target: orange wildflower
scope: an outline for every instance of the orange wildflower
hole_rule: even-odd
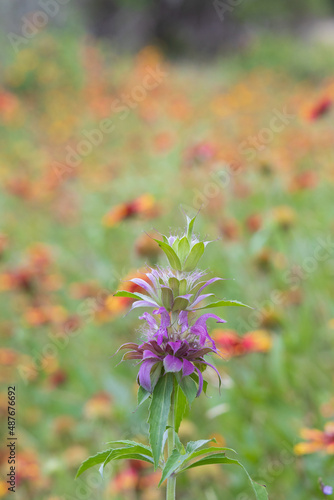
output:
[[[113,227],[117,225],[122,221],[129,218],[139,215],[143,215],[147,217],[151,217],[156,215],[157,207],[154,197],[150,194],[147,193],[143,195],[130,202],[117,205],[110,210],[103,218],[102,222],[105,226],[109,227]]]
[[[269,351],[272,345],[272,341],[269,333],[265,330],[257,330],[248,332],[245,336],[240,336],[233,330],[214,329],[212,333],[213,338],[218,348],[221,350],[223,357],[234,357],[243,355],[254,352],[265,352]]]
[[[296,455],[301,455],[313,453],[317,452],[322,451],[328,454],[334,454],[334,422],[328,422],[325,426],[323,431],[315,429],[311,429],[305,428],[301,429],[300,435],[306,442],[299,443],[294,447],[294,451]]]

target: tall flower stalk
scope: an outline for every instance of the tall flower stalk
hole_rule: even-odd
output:
[[[110,443],[110,448],[84,461],[79,469],[77,476],[92,466],[100,464],[100,471],[102,475],[104,468],[111,460],[128,459],[147,461],[162,472],[159,486],[167,480],[166,500],[175,500],[177,475],[191,468],[216,463],[242,465],[237,460],[226,457],[226,451],[234,451],[223,447],[209,446],[213,440],[190,441],[184,446],[177,435],[183,417],[194,401],[208,387],[203,375],[208,365],[216,372],[220,386],[221,381],[219,372],[212,363],[208,361],[207,356],[212,354],[219,355],[214,340],[210,337],[207,325],[207,320],[212,319],[219,323],[225,323],[224,319],[213,313],[201,313],[205,309],[213,309],[225,306],[247,306],[235,300],[217,299],[213,293],[207,293],[207,287],[222,279],[217,277],[207,279],[207,273],[197,269],[198,263],[210,241],[200,241],[193,232],[196,217],[188,218],[185,232],[179,236],[173,235],[155,240],[165,254],[169,263],[168,267],[157,267],[149,269],[145,279],[135,278],[129,280],[142,289],[142,293],[134,293],[126,291],[119,291],[114,295],[134,299],[131,310],[140,309],[146,310],[138,317],[144,322],[141,331],[142,343],[125,343],[118,350],[126,350],[122,360],[136,360],[139,365],[138,380],[138,406],[150,399],[148,423],[150,446],[133,441],[123,440]],[[260,500],[264,500],[268,498],[264,487],[252,481],[247,472],[255,497]]]

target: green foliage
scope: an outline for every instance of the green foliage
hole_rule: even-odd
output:
[[[165,432],[171,403],[171,399],[174,383],[174,378],[172,374],[167,374],[161,377],[154,389],[151,402],[148,422],[150,426],[149,433],[155,469],[158,467],[162,451],[163,440],[163,436]]]

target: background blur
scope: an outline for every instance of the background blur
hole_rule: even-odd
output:
[[[102,449],[107,441],[124,438],[147,439],[146,406],[136,411],[136,367],[111,357],[121,343],[138,339],[140,324],[134,312],[125,317],[130,301],[112,297],[122,281],[139,273],[146,266],[165,261],[145,232],[174,230],[185,223],[180,207],[192,216],[201,208],[196,231],[212,240],[200,267],[231,280],[215,285],[218,296],[240,300],[254,307],[254,311],[225,308],[226,330],[214,331],[219,347],[229,355],[229,362],[216,361],[224,381],[222,395],[211,385],[210,398],[200,397],[180,431],[183,440],[213,437],[236,450],[254,478],[267,484],[271,500],[301,500],[323,498],[317,479],[333,485],[333,441],[333,430],[317,436],[319,452],[303,456],[301,428],[323,429],[334,417],[333,380],[334,313],[333,300],[334,253],[333,196],[334,2],[329,0],[262,1],[258,0],[182,1],[124,1],[14,0],[0,3],[1,51],[0,109],[0,262],[1,396],[2,446],[7,435],[7,386],[15,384],[17,395],[18,477],[17,500],[163,499],[164,489],[156,490],[157,477],[151,469],[127,462],[112,468],[104,482],[94,470],[73,481],[79,462]],[[241,471],[212,465],[179,478],[179,499],[246,500],[253,498]],[[0,496],[6,498],[7,450],[4,445],[0,454],[1,467]],[[212,372],[205,375],[216,384]]]

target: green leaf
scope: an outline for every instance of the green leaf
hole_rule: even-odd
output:
[[[145,389],[141,386],[139,386],[137,397],[138,406],[140,406],[143,402],[147,400],[151,394],[150,392]]]
[[[162,305],[168,310],[166,311],[171,311],[173,303],[173,293],[171,289],[171,288],[163,286],[162,288],[161,286],[161,291]]]
[[[182,377],[180,373],[177,373],[176,376],[179,384],[186,398],[189,403],[189,405],[191,405],[195,398],[198,391],[198,389],[195,382],[190,376]]]
[[[190,245],[188,240],[186,236],[184,236],[180,241],[178,245],[178,250],[177,252],[181,262],[184,262],[190,251]]]
[[[189,300],[183,297],[176,297],[173,305],[172,311],[177,311],[184,310],[188,307],[189,303]]]
[[[125,291],[121,290],[123,291],[119,291],[114,294],[115,297],[126,297],[135,299],[140,300],[141,298],[140,296],[136,294],[131,292]],[[149,296],[145,296],[146,300],[148,297]]]
[[[180,280],[179,294],[181,295],[185,295],[187,292],[187,280],[185,279],[184,279]]]
[[[161,478],[158,486],[160,487],[163,482],[172,474],[174,473],[176,469],[180,467],[183,463],[184,459],[184,455],[183,455],[176,449],[174,449],[170,456],[168,458],[163,470],[162,476]]]
[[[197,216],[197,215],[191,219],[190,217],[186,216],[187,220],[187,236],[190,241],[193,233],[194,224]]]
[[[180,284],[179,280],[175,277],[171,277],[169,280],[169,285],[172,290],[174,298],[175,296],[176,298],[179,294],[180,296],[179,288]]]
[[[77,478],[85,471],[90,468],[96,465],[103,463],[110,453],[112,449],[108,449],[108,450],[101,452],[100,452],[95,455],[90,457],[83,462],[82,463],[79,468],[77,472],[76,477]]]
[[[229,448],[223,447],[214,447],[210,446],[212,447],[204,448],[205,449],[195,451],[188,456],[187,461],[190,461],[199,456],[204,455],[210,453],[224,451],[230,451],[235,452],[234,450]]]
[[[113,447],[113,448],[110,449],[109,452],[116,446],[117,447],[119,447],[119,445],[123,445],[129,447],[136,446],[140,446],[145,450],[149,452],[152,457],[152,452],[150,446],[139,443],[135,441],[129,440],[119,440],[117,441],[108,442],[105,444],[107,444]]]
[[[195,309],[198,310],[210,308],[226,306],[238,306],[250,308],[252,309],[253,308],[249,306],[238,301],[232,300],[220,300],[212,303]]]
[[[178,257],[173,249],[166,243],[162,241],[155,239],[154,239],[158,244],[162,250],[163,250],[167,257],[169,262],[172,267],[173,268],[177,270],[181,270],[181,263]]]
[[[199,260],[203,254],[204,252],[205,247],[203,242],[197,242],[192,248],[183,266],[183,270],[186,271],[192,271],[196,267]]]
[[[166,428],[171,402],[171,396],[174,384],[173,375],[169,374],[165,374],[158,382],[154,389],[150,407],[149,420],[150,430],[149,428],[150,440],[155,468],[156,469],[158,465],[162,451],[163,437]]]
[[[131,446],[127,446],[123,448],[118,448],[111,451],[105,460],[100,470],[101,476],[105,467],[109,462],[113,460],[124,459],[128,459],[130,455],[138,455],[146,458],[143,460],[148,462],[153,463],[152,452],[147,447],[137,443],[136,445]]]
[[[180,427],[181,422],[189,408],[188,402],[186,397],[184,393],[181,389],[179,385],[177,385],[175,399],[175,411],[174,416],[175,414],[174,427],[176,432],[178,432]]]
[[[209,456],[203,458],[186,467],[182,468],[179,472],[183,472],[189,469],[197,467],[204,465],[219,464],[228,464],[237,465],[243,469],[247,476],[251,484],[254,493],[257,500],[268,500],[268,494],[265,486],[259,484],[253,481],[244,466],[237,460],[226,457],[224,453],[216,453]]]
[[[203,446],[211,442],[215,442],[215,440],[213,439],[208,439],[210,440],[205,440],[191,441],[187,443],[186,450],[187,453],[192,453]]]

